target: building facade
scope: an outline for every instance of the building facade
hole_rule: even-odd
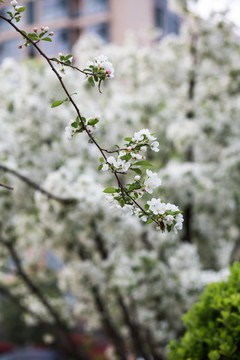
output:
[[[21,28],[31,33],[33,27],[49,26],[50,30],[54,32],[54,40],[52,44],[46,43],[43,44],[44,49],[50,56],[59,52],[65,53],[70,52],[73,45],[82,34],[89,32],[97,33],[105,42],[111,41],[119,44],[123,43],[127,30],[138,33],[146,29],[156,27],[161,30],[162,36],[170,32],[178,33],[180,24],[180,17],[168,10],[167,0],[23,0],[19,1],[20,4],[26,6],[26,10],[21,20]],[[23,49],[19,52],[18,45],[22,43],[19,35],[5,22],[0,20],[0,61],[6,57],[13,57],[20,59],[26,56],[35,56],[33,47]],[[9,9],[10,0],[6,0],[0,9],[1,13],[5,14]]]

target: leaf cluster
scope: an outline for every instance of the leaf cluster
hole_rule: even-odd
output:
[[[180,342],[174,341],[170,342],[169,351],[169,360],[239,360],[240,358],[240,267],[240,263],[235,263],[231,268],[231,274],[228,280],[223,282],[210,284],[206,288],[199,300],[183,318],[186,329],[185,334]]]

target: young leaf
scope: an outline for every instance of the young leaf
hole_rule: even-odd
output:
[[[107,193],[115,193],[116,191],[116,189],[112,187],[108,187],[102,192]]]
[[[39,39],[37,34],[35,33],[29,33],[28,36],[31,40],[36,41]]]
[[[93,87],[95,86],[95,83],[92,76],[88,78],[88,80],[89,84]]]
[[[95,118],[96,119],[89,119],[88,121],[88,125],[93,126],[99,122],[99,120]]]
[[[53,108],[61,105],[64,101],[62,100],[57,100],[53,102],[51,106],[51,108]]]
[[[25,11],[26,7],[20,6],[22,7],[18,7],[17,10],[17,12],[20,13]]]
[[[151,224],[153,221],[153,219],[151,218],[145,223],[147,224]]]
[[[140,169],[136,168],[130,168],[130,170],[134,171],[136,173],[141,176],[142,175],[142,171]]]
[[[132,138],[131,137],[127,137],[123,139],[128,142],[132,141]]]
[[[71,54],[69,54],[65,56],[65,60],[68,60],[74,56]]]
[[[134,165],[138,165],[149,166],[154,166],[152,164],[147,161],[143,160],[141,161],[137,161],[139,162],[134,163]]]
[[[52,39],[49,37],[45,37],[43,38],[42,39],[42,40],[50,42],[52,42]]]

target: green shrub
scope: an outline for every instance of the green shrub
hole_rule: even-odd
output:
[[[175,341],[171,341],[169,347],[169,360],[240,360],[240,263],[236,263],[230,268],[231,274],[228,280],[219,283],[215,283],[208,285],[196,304],[194,304],[192,308],[183,318],[186,329],[185,334],[180,342]]]

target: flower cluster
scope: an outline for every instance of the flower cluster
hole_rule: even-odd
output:
[[[25,46],[29,46],[30,43],[33,42],[36,44],[41,41],[53,42],[51,41],[53,40],[49,37],[54,35],[54,32],[49,32],[49,27],[47,26],[41,26],[39,30],[37,27],[35,27],[33,28],[33,32],[28,33],[22,30],[22,31],[26,36],[27,37],[23,36],[23,38],[26,40],[24,44],[17,47],[20,49],[21,49],[23,45]]]
[[[102,55],[95,57],[93,61],[88,61],[86,65],[86,67],[83,71],[85,75],[85,77],[88,81],[90,85],[94,87],[95,86],[95,82],[98,83],[98,88],[101,93],[100,88],[101,82],[107,79],[110,79],[114,77],[114,70],[113,66],[111,62],[109,62],[107,57],[103,55]]]
[[[152,193],[154,189],[161,185],[161,180],[157,174],[147,169],[146,172],[146,178],[142,181],[140,175],[135,175],[133,183],[125,187],[125,193],[130,194],[130,199],[125,196],[123,192],[123,189],[107,188],[103,191],[107,194],[107,201],[110,203],[110,207],[116,211],[121,215],[136,215],[143,221],[148,223],[155,222],[161,226],[157,226],[157,230],[163,230],[167,229],[168,233],[172,230],[176,233],[182,229],[183,217],[180,210],[176,205],[168,203],[166,204],[160,199],[153,198],[146,203],[144,209],[136,204],[135,200],[142,197],[147,192]]]
[[[117,159],[113,156],[108,157],[105,163],[103,158],[99,159],[101,163],[98,170],[106,171],[108,170],[126,173],[130,169],[134,171],[139,175],[141,175],[141,170],[132,166],[152,166],[149,162],[145,161],[145,156],[140,152],[146,152],[147,147],[156,152],[160,150],[158,148],[159,144],[155,138],[148,129],[143,129],[138,132],[134,132],[134,137],[130,138],[130,137],[124,138],[127,142],[125,148],[118,151],[117,149],[118,154]],[[151,177],[150,172],[149,171],[149,177]],[[147,188],[151,188],[146,184]]]
[[[93,61],[89,61],[86,66],[89,69],[93,70],[93,72],[105,74],[105,77],[109,79],[113,78],[114,76],[114,69],[112,63],[108,61],[108,59],[105,55],[102,55],[95,57]]]
[[[14,10],[14,12],[8,11],[7,12],[8,15],[10,15],[11,20],[14,19],[17,21],[15,22],[19,22],[21,18],[21,13],[25,11],[25,7],[20,5],[18,5],[18,1],[14,0],[9,4],[11,4]]]
[[[159,150],[158,148],[159,144],[149,129],[143,129],[134,133],[133,138],[125,138],[127,148],[116,150],[118,157],[110,156],[105,159],[100,157],[100,163],[99,170],[105,171],[109,170],[116,174],[126,174],[128,170],[133,170],[136,174],[132,183],[126,185],[125,187],[121,186],[117,189],[112,187],[108,187],[104,191],[107,195],[107,199],[110,204],[111,208],[116,210],[120,215],[136,215],[144,221],[150,223],[154,221],[157,225],[157,229],[168,230],[169,232],[173,229],[175,233],[182,228],[183,217],[178,207],[169,203],[165,204],[161,199],[154,198],[146,203],[144,208],[139,205],[136,200],[141,198],[146,193],[150,194],[161,185],[161,180],[156,172],[146,169],[146,174],[142,173],[141,166],[152,166],[145,158],[142,154],[148,147],[155,152]]]

